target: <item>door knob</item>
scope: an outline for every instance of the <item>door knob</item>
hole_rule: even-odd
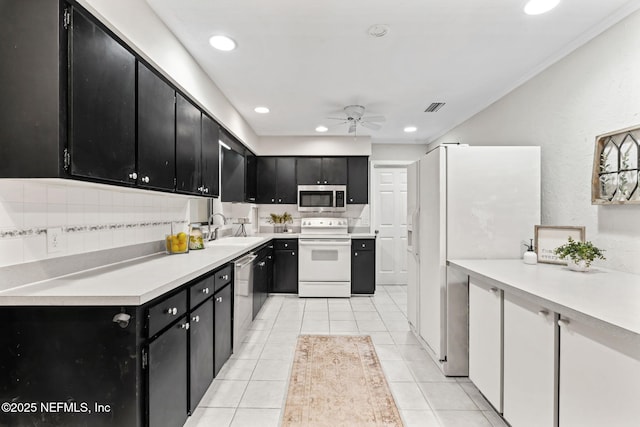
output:
[[[183,323],[181,326],[182,329],[189,330],[190,326],[191,325],[187,322],[188,323]]]
[[[197,323],[197,321],[198,323],[200,319],[198,315],[197,315],[193,317],[192,316],[192,321]]]
[[[178,311],[176,307],[174,307],[166,310],[166,313],[173,316],[177,315]]]
[[[201,290],[203,291],[200,291],[204,294],[209,294],[209,289],[208,287]]]

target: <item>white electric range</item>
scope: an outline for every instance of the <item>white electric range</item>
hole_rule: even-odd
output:
[[[351,297],[351,239],[348,233],[348,220],[344,218],[303,218],[301,226],[301,233],[299,237],[299,286],[298,293],[299,297]]]

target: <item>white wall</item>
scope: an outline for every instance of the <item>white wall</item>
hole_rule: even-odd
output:
[[[338,136],[262,136],[259,145],[260,146],[259,155],[274,155],[311,156],[315,155],[320,156],[369,156],[371,153],[371,139],[369,136],[357,137],[346,136],[342,137]]]
[[[375,161],[387,160],[398,161],[406,160],[411,161],[417,160],[425,154],[427,150],[427,144],[397,144],[372,144],[372,152],[370,160]]]
[[[542,222],[546,225],[586,225],[587,238],[606,251],[607,261],[599,265],[640,274],[640,206],[592,206],[590,191],[595,136],[611,131],[640,125],[640,12],[636,12],[478,114],[440,138],[442,142],[454,140],[473,145],[538,145],[542,147]]]
[[[258,139],[253,130],[173,34],[156,15],[145,0],[79,0],[80,4],[86,8],[142,56],[159,70],[177,86],[192,97],[195,101],[254,152],[259,151]]]

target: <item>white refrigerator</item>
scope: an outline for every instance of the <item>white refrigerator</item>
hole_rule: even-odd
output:
[[[540,147],[470,146],[455,144],[441,144],[430,148],[425,156],[408,167],[407,181],[408,311],[408,319],[415,332],[427,345],[445,374],[451,376],[468,376],[468,286],[466,278],[447,268],[446,259],[507,259],[520,258],[524,249],[523,242],[533,238],[534,226],[540,223]]]

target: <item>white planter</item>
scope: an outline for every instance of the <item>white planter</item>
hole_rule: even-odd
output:
[[[585,272],[589,271],[590,267],[586,265],[586,261],[582,260],[576,262],[570,259],[568,260],[567,261],[567,265],[570,270],[581,272]]]

